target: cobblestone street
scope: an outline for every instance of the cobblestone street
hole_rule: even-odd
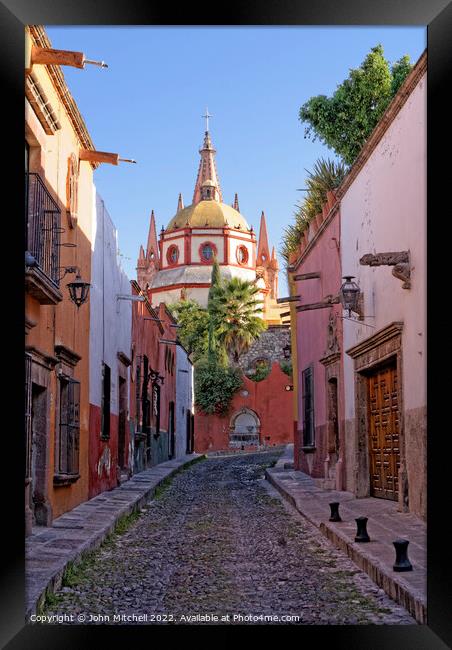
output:
[[[230,623],[278,623],[276,619],[234,620],[234,616],[274,617],[297,616],[289,624],[416,624],[402,607],[397,605],[343,554],[335,549],[312,525],[282,500],[263,478],[265,469],[278,459],[277,452],[261,453],[211,458],[195,464],[178,474],[157,495],[124,532],[113,536],[78,568],[67,575],[62,588],[47,604],[44,614],[86,616],[85,623],[109,624],[131,622],[125,619],[113,621],[113,615],[149,615],[145,625],[155,622],[186,623],[188,618],[210,614],[229,617]],[[191,622],[201,622],[194,617]]]

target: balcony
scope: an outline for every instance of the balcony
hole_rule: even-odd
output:
[[[26,290],[42,304],[56,304],[63,299],[59,286],[59,267],[61,223],[61,210],[47,189],[40,176],[35,173],[26,173],[25,178],[25,242]]]

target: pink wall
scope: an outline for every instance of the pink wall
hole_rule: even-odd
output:
[[[328,330],[330,313],[336,314],[336,329],[338,343],[341,347],[342,329],[342,308],[340,304],[328,308],[297,312],[296,323],[298,388],[298,427],[294,441],[295,467],[309,473],[315,477],[324,477],[324,464],[328,453],[326,438],[327,412],[326,377],[325,366],[319,361],[326,355],[328,340]],[[296,306],[319,302],[329,295],[336,296],[342,283],[339,245],[340,241],[340,213],[338,209],[329,223],[321,233],[311,249],[296,268],[294,274],[320,272],[321,278],[296,281],[296,293],[302,297]],[[304,414],[302,372],[309,366],[313,367],[314,387],[315,451],[308,453],[302,451],[303,440],[302,435]],[[338,386],[339,428],[343,432],[343,414],[340,409],[343,401],[340,396],[343,390],[342,371],[340,371]]]

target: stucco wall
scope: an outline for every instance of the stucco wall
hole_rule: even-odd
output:
[[[339,305],[297,313],[296,322],[298,389],[297,394],[298,426],[294,449],[296,467],[307,471],[315,477],[325,477],[324,464],[328,455],[326,436],[327,414],[327,381],[325,367],[320,361],[327,353],[329,320],[330,314],[334,314],[337,340],[339,347],[341,343],[342,313]],[[320,272],[320,278],[295,281],[295,295],[299,294],[302,298],[296,305],[302,305],[321,302],[327,295],[336,296],[341,284],[341,260],[337,244],[340,240],[340,214],[337,210],[313,246],[296,270],[296,274]],[[303,395],[303,372],[309,367],[313,368],[314,434],[315,452],[304,453],[301,449],[303,445],[304,412]],[[339,428],[342,433],[343,415],[340,408],[342,400],[339,399]],[[340,376],[337,390],[342,389]]]
[[[73,377],[80,382],[80,400],[79,479],[70,485],[54,485],[54,476],[57,470],[55,456],[56,440],[59,430],[58,392],[59,386],[57,375],[58,365],[48,373],[48,404],[46,430],[46,440],[45,493],[44,497],[49,510],[48,524],[55,518],[87,499],[88,495],[89,399],[89,343],[90,301],[78,308],[70,301],[67,285],[75,276],[69,273],[59,282],[63,300],[55,305],[42,305],[31,294],[26,294],[26,316],[36,323],[27,336],[26,345],[31,346],[51,356],[55,356],[55,345],[62,344],[82,357],[73,370]],[[61,226],[64,230],[59,243],[77,245],[69,247],[60,246],[60,276],[64,273],[63,266],[78,266],[83,280],[90,282],[91,264],[91,226],[93,198],[93,169],[88,161],[79,161],[78,192],[78,221],[71,228],[66,213],[67,195],[68,161],[72,153],[78,158],[80,142],[59,95],[49,75],[46,65],[34,65],[33,72],[46,96],[50,107],[58,117],[61,127],[52,135],[46,134],[34,110],[26,98],[25,103],[25,137],[30,147],[29,172],[39,174],[46,187],[61,209]],[[26,30],[25,36],[31,47],[30,36]],[[33,363],[35,370],[39,368],[38,364]]]
[[[229,429],[232,417],[243,409],[249,409],[256,414],[260,422],[260,436],[262,444],[272,446],[292,442],[292,392],[285,390],[285,386],[291,383],[290,378],[280,369],[279,362],[274,362],[269,376],[260,382],[256,382],[244,377],[242,388],[234,395],[228,415],[224,416],[195,414],[195,451],[200,453],[208,451],[220,450],[229,448]]]
[[[116,486],[118,455],[119,371],[126,377],[127,412],[129,412],[129,368],[123,366],[118,358],[118,353],[122,351],[130,360],[131,340],[131,302],[127,300],[117,300],[117,294],[131,295],[130,281],[121,266],[118,250],[117,231],[99,194],[95,193],[94,214],[92,226],[92,267],[90,297],[91,302],[90,345],[90,497],[102,491]],[[111,370],[110,415],[110,438],[106,441],[101,440],[102,375],[103,363],[107,364]],[[126,450],[129,445],[129,424],[126,416]]]
[[[181,456],[185,455],[187,446],[187,410],[193,413],[193,366],[189,360],[186,351],[180,346],[176,346],[176,414],[175,418],[176,428],[176,458],[180,458]]]
[[[342,224],[341,241],[341,254],[344,274],[354,274],[364,296],[364,312],[366,327],[356,322],[344,321],[344,350],[348,349],[394,321],[403,322],[402,341],[402,359],[403,408],[405,416],[406,455],[411,509],[421,514],[425,512],[425,418],[426,392],[426,76],[424,74],[341,201]],[[390,266],[371,267],[359,265],[359,260],[365,253],[378,253],[409,250],[411,258],[411,289],[403,289],[401,281],[392,275]],[[353,362],[347,354],[344,359],[345,387],[345,406],[348,432],[352,438],[355,413],[355,400]]]

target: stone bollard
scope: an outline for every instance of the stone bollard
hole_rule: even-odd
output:
[[[339,514],[339,502],[333,502],[329,504],[331,511],[331,515],[329,519],[329,521],[336,522],[342,521],[342,520]]]
[[[404,539],[399,539],[393,542],[396,552],[396,560],[393,566],[393,570],[399,572],[412,571],[413,567],[408,558],[407,549],[409,541]]]
[[[355,538],[355,542],[359,542],[363,543],[366,542],[370,542],[370,540],[366,527],[368,519],[367,517],[362,516],[355,519],[357,526],[357,534]]]

